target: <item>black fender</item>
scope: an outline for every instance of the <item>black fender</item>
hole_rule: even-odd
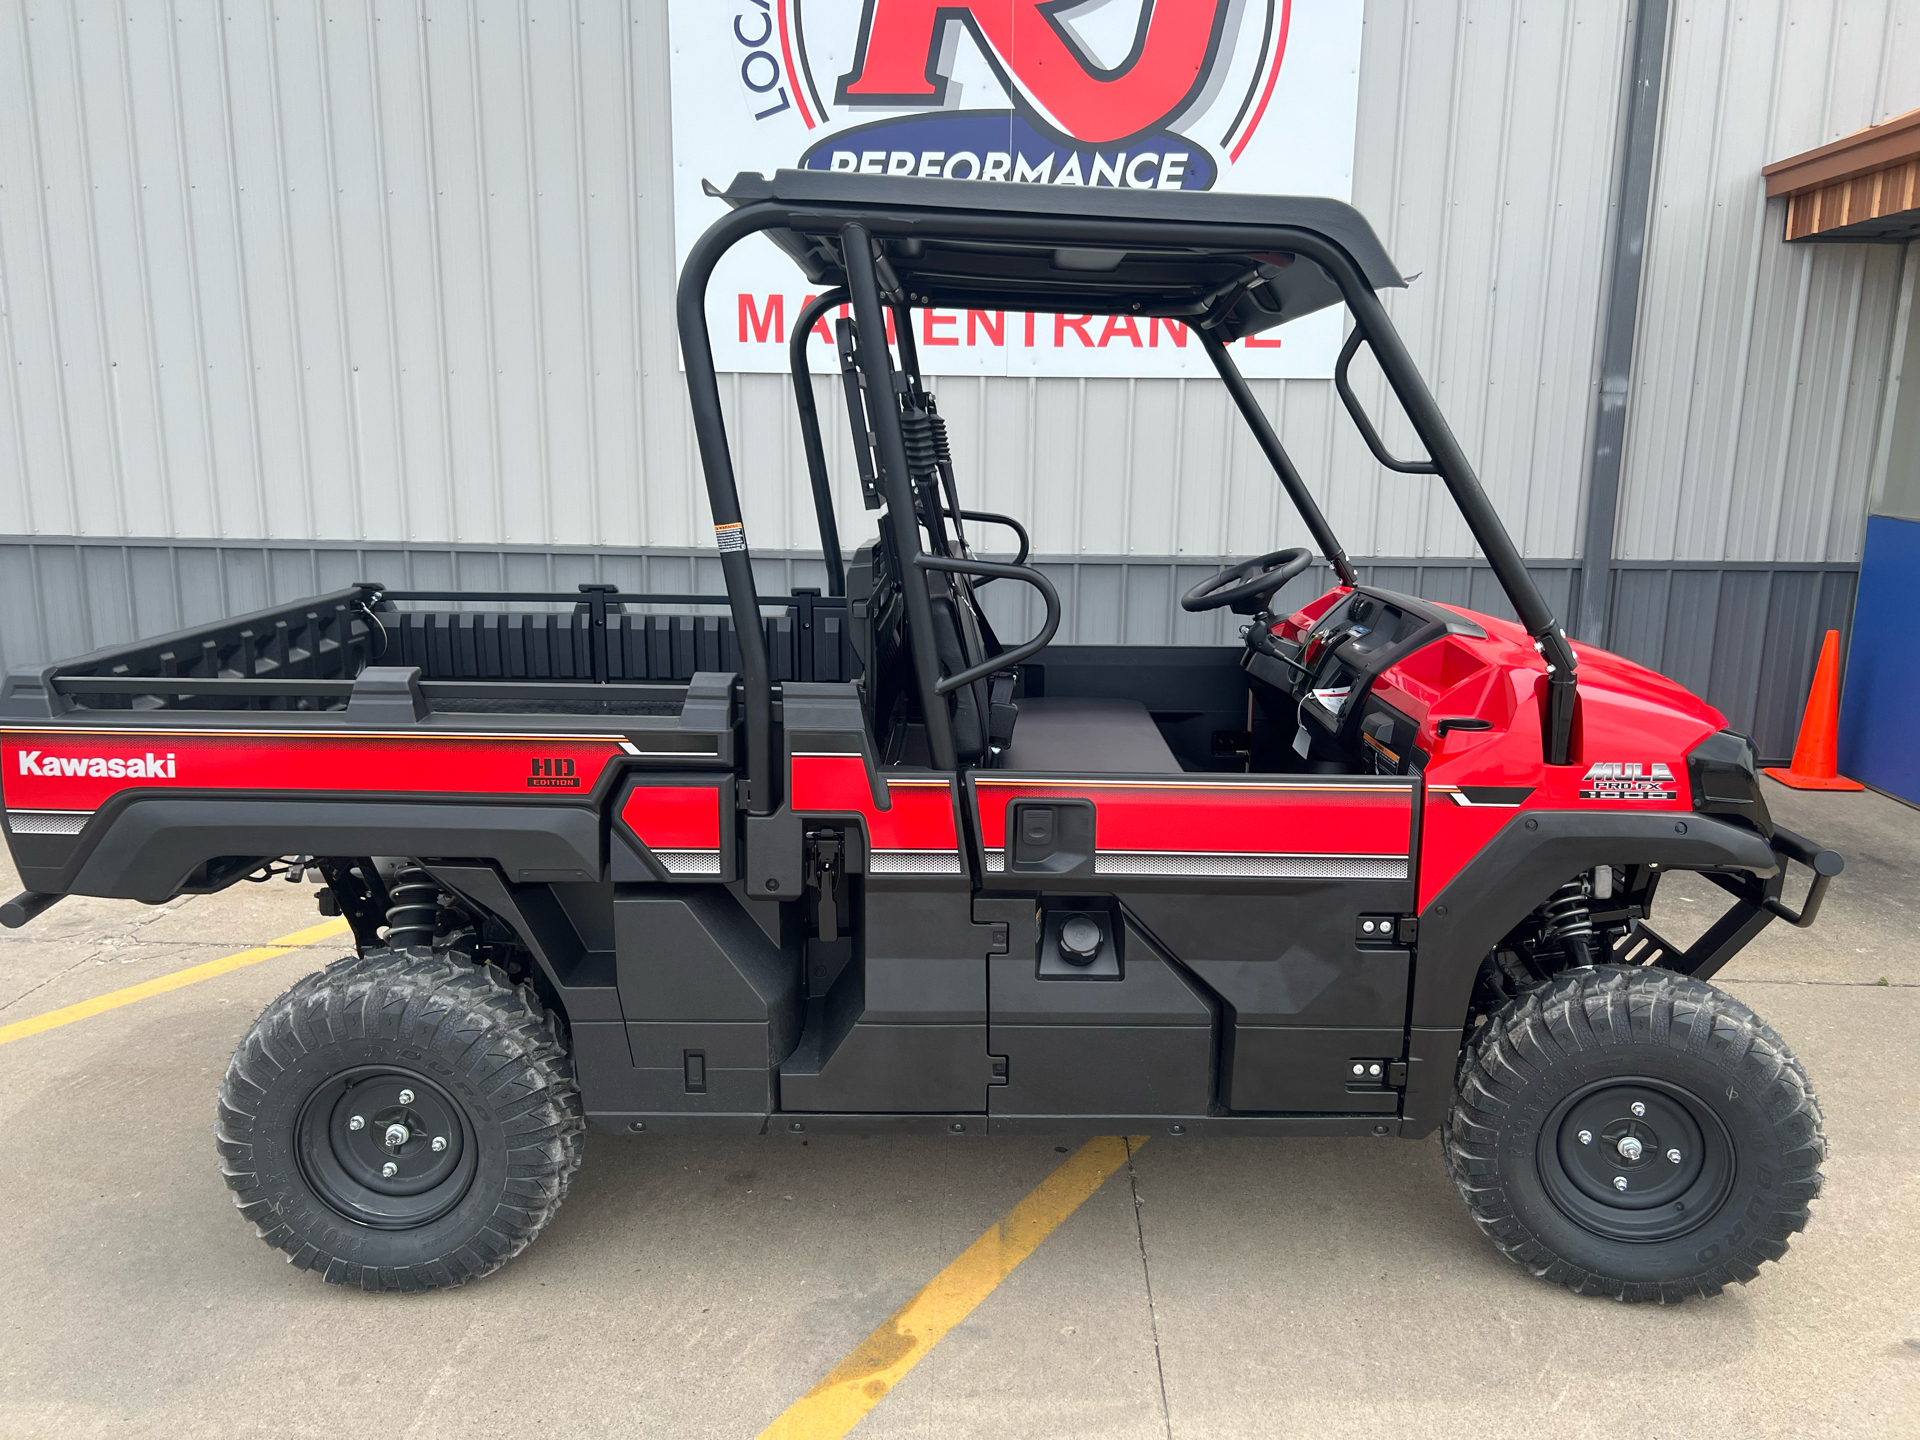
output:
[[[1655,864],[1671,869],[1727,869],[1770,877],[1781,863],[1767,839],[1747,827],[1696,814],[1575,811],[1534,811],[1514,816],[1420,913],[1411,1020],[1405,1133],[1424,1133],[1440,1122],[1451,1094],[1454,1065],[1480,964],[1501,938],[1569,878],[1600,865]]]
[[[492,864],[428,862],[425,867],[435,880],[471,905],[490,914],[514,931],[546,981],[542,1001],[558,1009],[571,1026],[585,1022],[616,1021],[623,1019],[617,986],[614,952],[590,949],[549,884],[513,884]]]
[[[518,882],[598,881],[603,875],[601,822],[595,808],[576,806],[443,802],[204,797],[135,797],[89,823],[99,834],[52,873],[22,866],[22,879],[31,889],[161,903],[178,893],[198,867],[215,857],[296,855],[453,857],[496,861],[509,879]]]

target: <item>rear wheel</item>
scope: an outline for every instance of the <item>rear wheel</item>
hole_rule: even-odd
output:
[[[584,1129],[571,1064],[555,1023],[525,986],[514,987],[496,970],[424,950],[384,951],[342,961],[303,979],[266,1009],[237,1049],[220,1088],[217,1138],[226,1180],[262,1239],[332,1283],[356,1283],[367,1289],[415,1290],[456,1285],[489,1273],[529,1245],[558,1208],[579,1163]]]
[[[1463,1056],[1455,1099],[1442,1136],[1448,1168],[1476,1223],[1508,1257],[1549,1282],[1630,1301],[1675,1301],[1753,1279],[1762,1261],[1780,1259],[1819,1191],[1825,1147],[1820,1109],[1802,1068],[1779,1037],[1745,1006],[1712,986],[1659,969],[1605,966],[1568,971],[1509,1004],[1476,1032]]]

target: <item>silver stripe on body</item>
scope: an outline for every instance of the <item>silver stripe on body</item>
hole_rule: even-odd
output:
[[[870,853],[869,871],[876,874],[962,874],[961,860],[958,851],[900,850],[873,849]]]
[[[1406,880],[1408,873],[1408,857],[1393,855],[1215,853],[1116,851],[1100,851],[1095,855],[1095,874],[1143,876],[1155,875],[1374,880]]]
[[[669,874],[682,875],[718,875],[720,871],[720,852],[716,849],[656,849],[652,852]]]
[[[72,835],[81,833],[92,812],[9,810],[7,814],[8,823],[15,834]]]
[[[1409,874],[1407,857],[1390,855],[1153,852],[1103,850],[1096,853],[1095,874],[1122,876],[1196,876],[1378,880],[1405,880]],[[1006,874],[1005,850],[988,849],[984,853],[987,874]]]

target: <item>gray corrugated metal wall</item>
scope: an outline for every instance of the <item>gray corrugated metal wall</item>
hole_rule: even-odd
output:
[[[707,540],[674,341],[666,6],[564,0],[279,0],[273,5],[22,0],[0,15],[0,258],[8,400],[0,409],[0,534],[689,547]],[[1573,555],[1626,4],[1621,0],[1529,7],[1426,3],[1368,7],[1354,195],[1415,285],[1388,301],[1524,548],[1543,557]],[[1215,382],[991,379],[944,380],[959,456],[988,503],[1030,516],[1037,546],[1058,555],[1246,555],[1303,539]],[[1468,556],[1467,535],[1430,483],[1376,467],[1319,381],[1258,384],[1354,554]],[[818,544],[795,472],[801,451],[783,378],[741,374],[725,385],[751,539],[769,552]]]
[[[0,645],[9,664],[66,653],[138,630],[240,608],[349,568],[426,573],[562,583],[689,564],[708,533],[674,343],[666,7],[643,0],[285,0],[275,6],[20,0],[0,19],[0,533],[49,543],[0,550]],[[1849,610],[1863,480],[1884,375],[1893,259],[1886,251],[1786,249],[1759,189],[1758,165],[1920,101],[1920,0],[1675,4],[1618,544],[1624,567],[1611,625],[1615,647],[1692,680],[1737,717],[1797,709],[1807,617]],[[1556,597],[1575,564],[1629,5],[1369,0],[1354,193],[1415,285],[1387,301],[1502,513]],[[939,384],[974,499],[1022,515],[1077,597],[1073,630],[1087,638],[1200,638],[1171,602],[1186,567],[1305,540],[1216,384],[1178,381],[964,379]],[[1375,466],[1318,380],[1255,384],[1352,553],[1388,557],[1394,583],[1479,602],[1487,575],[1434,483]],[[814,540],[784,379],[740,374],[724,384],[752,540],[782,575]],[[1716,597],[1711,639],[1666,617],[1704,586]],[[849,535],[866,532],[844,449],[833,458]],[[1737,598],[1758,583],[1739,561],[1770,561],[1761,611]],[[1817,606],[1794,587],[1819,574]]]
[[[1759,168],[1920,105],[1920,7],[1907,0],[1850,0],[1757,4],[1731,0],[1696,0],[1674,6],[1640,313],[1616,553],[1635,560],[1859,561],[1902,256],[1898,246],[1784,244],[1784,201],[1766,202]]]

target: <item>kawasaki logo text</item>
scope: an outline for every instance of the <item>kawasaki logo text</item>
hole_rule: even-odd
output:
[[[47,777],[128,778],[176,778],[175,757],[172,752],[159,757],[148,751],[144,756],[120,757],[80,757],[45,754],[35,749],[18,751],[19,774]]]

